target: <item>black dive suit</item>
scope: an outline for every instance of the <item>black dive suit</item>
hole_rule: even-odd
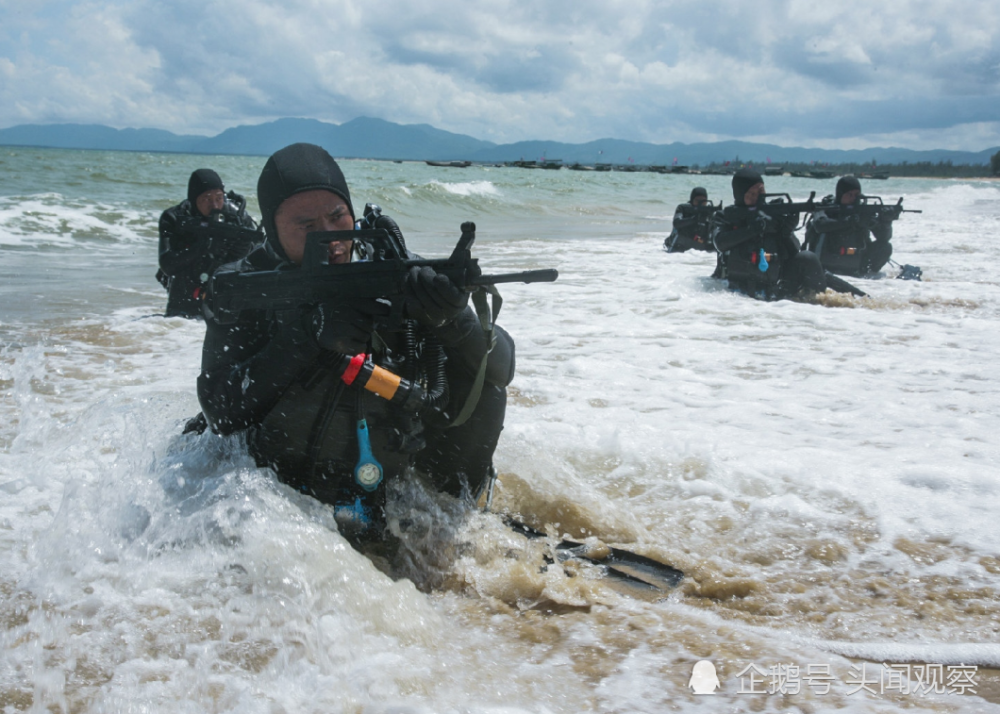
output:
[[[466,423],[450,429],[449,422],[464,406],[488,348],[486,335],[473,307],[467,307],[454,320],[434,329],[407,319],[404,332],[373,333],[369,348],[375,363],[438,394],[437,404],[415,413],[341,380],[343,355],[320,348],[305,313],[245,311],[234,325],[221,325],[208,316],[198,394],[201,406],[214,432],[224,434],[246,431],[248,447],[260,466],[270,466],[284,483],[335,506],[359,502],[378,525],[384,500],[385,484],[411,464],[429,475],[437,488],[455,495],[478,494],[487,481],[505,413],[506,387],[514,376],[514,342],[504,330],[495,326],[495,344],[486,363],[485,380],[473,413]],[[359,458],[358,421],[362,416],[367,422],[373,455],[383,466],[385,478],[375,491],[369,494],[354,482],[353,470]],[[222,269],[244,271],[300,268],[278,257],[266,242],[242,261]]]
[[[815,254],[802,250],[794,233],[799,214],[785,215],[768,215],[768,204],[762,203],[752,207],[737,205],[728,206],[713,216],[712,242],[721,257],[715,276],[729,280],[730,287],[757,298],[769,300],[785,298],[803,291],[820,292],[826,289],[825,273]]]
[[[257,227],[254,219],[245,212],[246,200],[230,190],[222,210],[205,217],[200,214],[189,199],[164,211],[159,219],[159,270],[156,276],[168,291],[168,301],[165,313],[167,317],[177,316],[195,318],[202,318],[200,294],[208,277],[220,266],[246,256],[259,240],[242,242],[238,245],[229,245],[222,251],[210,249],[210,241],[204,236],[196,236],[191,229],[196,225],[206,226],[218,222],[255,231]]]
[[[691,249],[714,252],[714,248],[711,242],[711,220],[712,214],[716,209],[710,205],[695,206],[688,202],[677,205],[673,220],[673,229],[670,235],[665,239],[664,248],[668,253],[684,252]]]
[[[856,210],[853,204],[837,206],[830,203],[831,210],[819,211],[812,216],[806,227],[805,240],[808,248],[817,253],[825,269],[840,275],[861,276],[879,271],[890,259],[892,252],[891,240],[893,215],[889,212],[866,216]]]

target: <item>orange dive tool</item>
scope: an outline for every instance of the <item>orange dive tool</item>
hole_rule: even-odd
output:
[[[341,378],[344,383],[350,386],[355,384],[391,402],[411,411],[417,411],[424,401],[424,391],[420,385],[402,378],[371,362],[366,354],[362,353],[351,357],[345,355],[342,363],[343,371]]]

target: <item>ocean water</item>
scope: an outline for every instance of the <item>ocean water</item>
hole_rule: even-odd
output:
[[[666,255],[661,249],[675,207],[699,183],[716,199],[729,197],[727,177],[432,167],[415,163],[343,161],[356,208],[373,201],[398,220],[412,248],[427,256],[446,256],[467,219],[478,223],[476,253],[487,272],[556,266],[558,283],[506,286],[500,322],[517,342],[518,368],[495,461],[501,475],[493,507],[552,533],[613,544],[674,564],[687,576],[667,598],[623,590],[581,563],[543,568],[552,542],[525,541],[499,519],[427,492],[416,479],[399,485],[396,502],[412,522],[404,565],[357,553],[337,532],[327,508],[289,490],[245,456],[237,439],[180,435],[183,422],[198,411],[195,389],[204,326],[160,317],[166,297],[155,281],[158,213],[182,198],[192,169],[213,166],[259,216],[253,190],[264,159],[0,148],[0,707],[5,712],[718,712],[1000,712],[1000,528],[1000,398],[996,369],[1000,343],[1000,183],[899,179],[866,184],[866,190],[922,210],[895,223],[895,260],[921,266],[924,281],[858,280],[871,297],[822,296],[809,302],[760,303],[729,292],[709,278],[715,260],[707,254]],[[769,177],[768,188],[797,198],[832,192],[833,182]],[[695,694],[689,685],[696,662],[710,660],[721,684],[713,695]]]

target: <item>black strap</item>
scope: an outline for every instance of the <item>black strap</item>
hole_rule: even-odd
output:
[[[487,348],[465,402],[455,419],[449,424],[449,428],[461,426],[470,418],[476,407],[481,396],[487,369],[488,358],[496,343],[496,336],[494,328],[495,322],[503,302],[502,297],[493,285],[488,285],[472,294],[473,303],[487,342]],[[488,303],[486,293],[493,295],[492,310]]]

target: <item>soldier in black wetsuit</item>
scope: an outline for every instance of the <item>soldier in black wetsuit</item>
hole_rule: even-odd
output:
[[[806,227],[805,239],[807,247],[818,255],[825,269],[840,275],[859,276],[878,272],[889,260],[892,254],[892,222],[899,215],[890,210],[874,213],[856,210],[861,196],[861,185],[856,177],[849,175],[841,178],[837,183],[835,196],[823,200],[831,208],[813,214]]]
[[[249,447],[259,465],[271,467],[283,482],[333,506],[342,533],[360,540],[379,538],[384,531],[385,482],[398,477],[410,464],[429,476],[437,487],[448,493],[476,497],[492,477],[492,458],[504,420],[507,387],[514,374],[514,343],[503,329],[495,326],[491,338],[469,303],[469,295],[430,267],[412,268],[406,277],[405,328],[402,332],[375,332],[375,319],[387,311],[385,303],[368,299],[333,299],[293,312],[245,311],[233,325],[223,325],[208,316],[198,396],[208,422],[217,434],[246,433]],[[355,215],[348,187],[339,166],[322,147],[295,143],[269,158],[257,184],[266,242],[240,263],[224,267],[221,271],[300,270],[307,232],[354,229]],[[409,380],[423,384],[429,395],[425,407],[415,413],[345,382],[344,356],[368,355],[367,360]],[[355,240],[330,242],[329,263],[346,263],[357,259],[362,246]],[[380,463],[384,477],[374,485],[354,471],[363,463],[370,443],[370,456]],[[394,221],[383,215],[375,224],[403,238]]]
[[[200,296],[207,278],[221,265],[245,257],[260,239],[252,233],[257,228],[255,222],[246,212],[246,200],[232,191],[225,195],[223,182],[216,172],[210,169],[198,169],[191,174],[188,186],[188,199],[164,211],[159,220],[159,270],[156,277],[168,291],[168,300],[165,315],[200,319],[202,315]],[[223,225],[245,229],[246,233],[222,237]],[[218,234],[213,242],[212,231]]]
[[[778,206],[764,202],[765,189],[762,177],[754,169],[744,168],[735,173],[732,182],[735,204],[714,215],[712,241],[720,256],[715,276],[727,279],[730,287],[758,299],[771,300],[789,297],[805,292],[823,292],[826,288],[825,272],[816,255],[808,251],[802,251],[794,232],[799,218],[798,214],[780,215],[778,210],[769,210],[769,206]]]
[[[673,229],[670,235],[665,239],[664,248],[668,253],[683,252],[693,249],[711,252],[715,250],[710,241],[711,221],[711,216],[714,211],[713,207],[709,204],[707,190],[702,187],[696,187],[691,191],[689,202],[680,204],[676,208],[673,220]]]

